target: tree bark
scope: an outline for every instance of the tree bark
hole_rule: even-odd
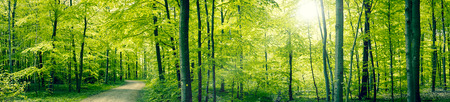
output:
[[[208,102],[209,94],[208,95],[209,91],[209,87],[210,69],[211,68],[210,65],[208,69],[207,72],[207,76],[206,89],[206,93],[205,102]],[[207,4],[207,0],[203,1],[205,2],[205,11],[206,15],[207,33],[208,34],[210,33],[209,22],[209,18],[207,6],[208,2]],[[210,39],[209,38],[207,43],[208,45],[208,52],[210,49]],[[211,54],[207,53],[207,56],[210,57],[210,55]],[[208,64],[209,66],[210,64],[210,63]]]
[[[122,52],[120,52],[120,80],[123,81],[123,75],[124,77],[123,69],[123,65],[122,61],[123,63],[122,56]]]
[[[309,32],[309,26],[308,29],[308,35],[309,43],[310,47],[309,45],[310,55],[310,64],[311,72],[312,76],[315,89],[316,97],[317,97],[317,101],[319,101],[320,97],[319,99],[318,91],[315,79],[313,67],[312,60],[312,53],[311,49],[312,51],[311,46],[311,36]],[[267,54],[266,55],[267,57]],[[267,61],[266,62],[267,64]]]
[[[200,50],[196,53],[198,53],[197,58],[198,56],[198,95],[197,99],[198,97],[198,102],[201,102],[202,98],[202,65],[201,67],[202,62],[201,57],[202,57],[201,50]],[[199,0],[196,1],[197,10],[198,26],[198,43],[197,43],[198,45],[198,49],[201,49],[201,29],[202,31],[201,24],[200,7]],[[168,0],[164,0],[166,1]]]
[[[180,72],[181,70],[180,76],[181,74],[181,102],[192,102],[191,82],[190,76],[189,57],[189,43],[188,45],[189,39],[189,13],[189,0],[181,0],[180,4],[181,4],[180,10],[181,8],[180,15],[180,25],[179,29],[180,29],[179,35],[179,39],[180,53],[180,59],[181,67]]]
[[[9,48],[8,46],[9,50],[9,73],[13,73],[12,62],[11,55],[12,57],[12,52],[11,47],[12,49],[12,43],[11,45],[12,41],[11,36],[12,35],[11,26],[11,13],[10,15],[11,11],[11,0],[9,0],[8,3],[8,25],[9,39],[8,44],[9,42]]]
[[[359,14],[356,30],[356,32],[354,28],[353,29],[353,24],[350,20],[352,29],[355,32],[354,39],[352,47],[350,54],[351,58],[350,56],[350,62],[349,77],[347,87],[346,100],[347,102],[349,101],[349,97],[351,97],[350,90],[350,88],[352,80],[352,75],[353,59],[354,51],[356,44],[357,39],[358,37],[360,22],[361,22],[362,10],[364,10],[364,5],[362,5],[361,10],[361,12]],[[350,11],[350,7],[348,10],[349,15],[350,13],[351,15]],[[349,6],[349,4],[347,1],[347,6]],[[359,74],[359,71],[358,72]]]
[[[323,34],[324,33],[322,41],[323,45],[323,61],[324,73],[326,88],[326,100],[329,101],[330,101],[330,87],[329,83],[330,83],[328,79],[329,79],[328,76],[327,65],[326,61],[327,63],[327,57],[326,46],[327,32],[326,25],[325,14],[324,9],[323,0],[320,0],[321,7],[322,13],[323,30]]]
[[[432,47],[431,47],[433,51],[432,54],[432,85],[431,89],[432,87],[432,92],[436,91],[435,90],[436,82],[436,75],[437,59],[437,51],[435,41],[436,43],[436,22],[434,14],[434,7],[435,3],[434,0],[431,0],[432,17],[432,41],[433,41],[432,43]]]
[[[420,0],[406,0],[405,3],[405,19],[406,27],[405,31],[406,31],[405,35],[406,39],[406,59],[407,69],[408,97],[408,101],[411,102],[420,102],[419,79],[419,64],[416,62],[419,62],[420,48],[420,38],[421,34],[420,27]]]
[[[289,86],[288,84],[289,90],[288,88],[289,94],[288,92],[289,96],[289,99],[290,101],[295,99],[293,99],[292,90],[292,55],[291,40],[291,33],[292,32],[288,31],[289,36],[288,39],[288,49],[289,57],[288,55],[289,59]]]
[[[106,54],[106,65],[105,78],[105,84],[108,84],[108,78],[109,64],[109,49],[107,49]]]
[[[445,4],[444,0],[441,0],[441,15],[442,27],[443,27],[442,29],[444,37],[444,47],[443,49],[445,54],[446,50],[446,42],[447,38],[446,35],[445,26],[444,17],[445,19],[444,12],[444,2]],[[443,59],[443,73],[444,79],[443,77],[444,81],[444,91],[448,90],[447,89],[447,85],[446,80],[447,80],[446,75],[446,57],[444,54]]]
[[[154,13],[153,19],[155,27],[154,31],[154,35],[156,39],[157,39],[155,43],[156,51],[157,62],[158,68],[158,72],[159,80],[161,81],[165,79],[164,76],[163,67],[162,69],[161,55],[159,43],[158,36],[158,26],[156,25],[157,21],[156,13],[155,15]],[[153,8],[156,9],[156,7]],[[153,6],[155,6],[154,4]]]
[[[361,90],[359,95],[359,99],[365,99],[367,98],[367,94],[368,90],[367,91],[369,76],[368,77],[369,73],[368,70],[369,48],[370,44],[368,36],[363,38],[364,43],[363,56],[363,60],[362,81],[362,85]],[[369,22],[370,8],[369,4],[367,0],[363,0],[363,4],[365,8],[365,24],[364,31],[366,35],[369,34],[370,27]]]
[[[213,85],[213,102],[216,102],[216,82],[215,73],[216,75],[215,70],[215,60],[214,56],[215,57],[214,36],[214,14],[215,4],[215,0],[212,0],[212,9],[211,24],[211,44],[212,52],[211,56],[212,62],[212,69]]]
[[[335,78],[337,79],[335,83],[335,89],[336,91],[334,97],[334,101],[337,102],[343,102],[343,73],[344,65],[343,67],[344,62],[343,53],[343,40],[344,42],[343,33],[344,26],[343,4],[343,0],[336,0],[336,49],[335,47],[336,53],[336,62],[335,73],[336,77]]]
[[[389,0],[388,3],[388,15],[387,13],[388,19],[388,27],[389,41],[389,45],[390,61],[390,73],[391,89],[391,102],[394,102],[394,85],[393,70],[393,54],[392,43],[391,24],[390,20],[391,16],[391,11],[390,13],[391,7],[391,1]]]
[[[80,69],[78,74],[79,78],[77,81],[78,81],[77,84],[77,92],[80,93],[81,91],[81,82],[83,71],[83,57],[84,49],[85,41],[87,26],[87,22],[88,24],[86,16],[87,12],[84,17],[84,28],[83,32],[82,41],[80,55],[80,65],[79,69]],[[86,11],[86,6],[85,8],[85,13]]]

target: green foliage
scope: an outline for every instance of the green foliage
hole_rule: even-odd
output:
[[[35,73],[40,72],[40,70],[39,70],[34,67],[29,67],[31,68],[27,68],[18,72],[12,73],[1,73],[0,76],[0,101],[6,101],[11,100],[17,97],[27,97],[23,95],[25,87],[30,83],[28,82],[22,82],[18,79],[20,79],[31,76],[31,75]]]
[[[179,101],[180,96],[181,97],[179,88],[178,88],[176,80],[170,81],[158,81],[158,79],[156,78],[151,79],[153,80],[149,80],[146,82],[146,86],[144,89],[142,93],[142,98],[139,99],[140,102],[157,101]]]

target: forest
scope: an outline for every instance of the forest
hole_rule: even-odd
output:
[[[331,102],[374,102],[378,101],[413,102],[428,101],[449,102],[450,94],[447,78],[450,64],[450,40],[447,36],[450,26],[450,0],[0,0],[0,102],[7,102],[132,102],[206,102],[210,101],[215,102]]]

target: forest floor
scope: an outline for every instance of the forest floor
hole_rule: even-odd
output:
[[[122,86],[109,90],[93,96],[91,96],[81,101],[82,102],[136,102],[139,97],[140,90],[145,86],[145,83],[141,81],[129,80],[125,80],[126,84]]]

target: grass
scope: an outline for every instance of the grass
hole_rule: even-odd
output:
[[[82,89],[80,93],[78,93],[73,90],[70,93],[68,90],[68,85],[60,84],[58,84],[54,85],[54,93],[51,95],[43,89],[44,90],[36,90],[38,91],[33,90],[31,91],[25,92],[24,96],[26,97],[22,98],[16,98],[15,101],[20,102],[78,102],[88,97],[105,91],[122,85],[126,83],[124,82],[117,82],[115,83],[106,85],[102,83],[89,84],[85,84],[81,87]]]

